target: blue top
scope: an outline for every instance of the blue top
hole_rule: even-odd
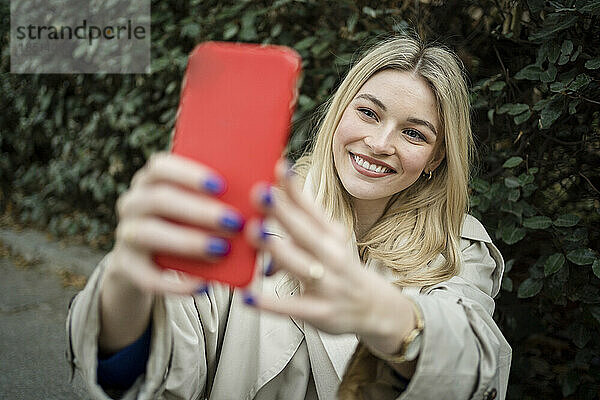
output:
[[[118,389],[125,390],[132,386],[138,377],[145,372],[147,362],[149,358],[150,351],[151,331],[151,325],[150,323],[144,333],[133,343],[107,358],[101,358],[99,355],[97,370],[97,383],[104,388]]]

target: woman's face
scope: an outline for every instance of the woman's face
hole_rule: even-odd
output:
[[[333,138],[333,151],[335,167],[345,189],[354,199],[369,200],[380,200],[385,204],[390,197],[412,185],[420,176],[423,171],[427,173],[438,166],[443,157],[443,151],[434,153],[436,141],[442,140],[442,134],[437,111],[435,95],[422,78],[409,72],[393,70],[383,70],[372,76],[362,87],[344,111]]]

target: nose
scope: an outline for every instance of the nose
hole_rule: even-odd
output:
[[[394,132],[392,128],[382,128],[368,135],[364,138],[364,142],[371,150],[375,154],[381,154],[390,155],[394,154],[395,150],[393,143],[393,136]]]

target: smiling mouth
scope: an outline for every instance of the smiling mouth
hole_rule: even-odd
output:
[[[389,175],[396,173],[394,170],[380,165],[372,164],[361,158],[361,157],[349,152],[352,164],[357,171],[362,174],[371,177],[381,177]]]

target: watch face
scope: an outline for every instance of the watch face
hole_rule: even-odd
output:
[[[418,356],[420,351],[422,339],[422,332],[420,332],[408,345],[406,348],[405,357],[406,361],[411,361],[415,360]]]

